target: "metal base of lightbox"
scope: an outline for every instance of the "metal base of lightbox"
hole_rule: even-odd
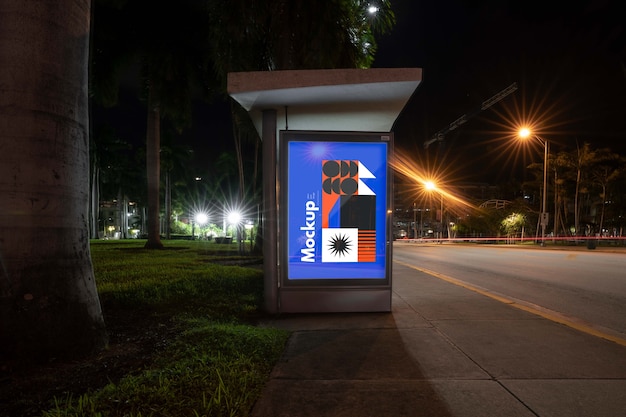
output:
[[[350,312],[391,312],[391,288],[380,289],[372,288],[297,288],[293,289],[282,287],[279,292],[279,305],[278,309],[280,313],[327,313]]]

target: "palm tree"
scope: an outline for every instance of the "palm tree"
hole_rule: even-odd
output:
[[[587,172],[588,168],[595,157],[595,151],[591,148],[589,143],[584,143],[582,147],[577,146],[576,153],[572,153],[571,162],[572,160],[572,167],[576,169],[576,181],[575,204],[575,229],[577,233],[579,232],[581,207],[580,202],[580,194],[588,194],[588,177]]]
[[[127,214],[128,202],[128,196],[133,196],[134,202],[143,202],[140,196],[144,196],[143,188],[138,186],[138,182],[143,178],[142,171],[138,168],[146,165],[143,159],[144,153],[129,141],[119,137],[112,127],[105,124],[92,129],[92,135],[95,139],[92,154],[92,168],[97,174],[97,179],[91,187],[98,190],[98,196],[106,201],[117,201],[119,218],[117,223],[122,227],[119,231],[122,238],[128,238],[128,218]],[[99,206],[94,208],[98,214]]]
[[[600,187],[599,197],[601,198],[601,211],[598,229],[601,234],[604,227],[605,212],[607,197],[608,199],[607,191],[610,184],[618,179],[623,169],[620,163],[618,154],[616,154],[605,148],[598,150],[596,154],[597,160],[591,170],[591,179],[594,184]]]
[[[376,48],[375,35],[390,30],[396,20],[388,0],[377,1],[378,9],[376,13],[370,12],[370,2],[361,0],[341,0],[322,2],[279,0],[268,0],[260,2],[251,2],[247,0],[213,0],[210,15],[215,18],[211,26],[214,31],[211,37],[217,74],[225,77],[228,72],[235,71],[341,68],[367,68],[372,64]]]
[[[164,143],[161,147],[160,157],[162,166],[164,170],[165,190],[165,238],[170,240],[171,236],[172,208],[172,181],[176,182],[176,177],[189,179],[191,175],[187,173],[186,167],[192,155],[193,151],[187,147],[176,143],[177,136],[173,132],[168,132],[164,137]]]
[[[4,86],[0,100],[0,195],[0,353],[34,360],[52,357],[69,357],[102,348],[108,341],[95,283],[89,248],[88,206],[89,178],[88,102],[87,89],[90,22],[90,1],[62,0],[53,3],[27,2],[20,0],[4,0],[0,9],[0,85]]]
[[[146,130],[146,162],[148,219],[146,248],[155,249],[163,247],[160,237],[160,162],[161,120],[166,117],[180,129],[190,123],[192,95],[210,89],[203,82],[212,79],[208,65],[209,52],[208,17],[205,3],[192,0],[180,0],[174,8],[168,3],[153,2],[146,0],[123,2],[97,0],[95,15],[95,52],[93,61],[94,75],[92,90],[97,98],[104,99],[110,103],[115,102],[120,76],[124,75],[122,69],[138,69],[142,87],[139,92],[146,102],[147,111]]]
[[[391,28],[393,16],[387,0],[380,1],[380,9],[375,19],[368,14],[366,2],[359,0],[341,0],[323,3],[274,0],[255,2],[240,0],[179,1],[175,6],[141,0],[127,2],[96,0],[96,24],[102,15],[104,25],[96,25],[95,83],[91,86],[95,95],[115,100],[111,86],[118,86],[119,68],[134,63],[141,72],[144,97],[148,108],[146,144],[148,187],[148,248],[162,248],[159,232],[160,122],[163,116],[182,126],[189,121],[190,99],[197,87],[201,87],[202,97],[217,92],[225,96],[226,74],[231,71],[312,68],[366,67],[372,62],[375,45],[373,33]],[[238,163],[242,165],[241,151],[242,135],[247,136],[244,128],[238,125],[235,129]],[[244,170],[240,167],[240,196],[245,186],[242,174]],[[150,9],[150,18],[145,14]]]
[[[214,19],[210,26],[213,31],[211,35],[212,59],[219,82],[225,92],[226,77],[229,72],[300,69],[367,68],[373,62],[376,45],[374,34],[387,32],[394,25],[395,18],[388,0],[378,1],[378,10],[375,15],[369,11],[369,2],[358,0],[342,0],[323,2],[279,0],[269,0],[262,2],[251,2],[247,0],[212,0],[210,14]],[[258,141],[258,136],[238,105],[232,102],[231,111],[239,177],[239,200],[243,201],[246,188],[242,152],[243,143],[252,139]]]

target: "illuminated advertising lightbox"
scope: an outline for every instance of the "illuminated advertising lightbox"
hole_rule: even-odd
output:
[[[388,159],[391,143],[392,133],[300,132],[283,131],[281,135],[282,174],[281,179],[281,218],[283,262],[286,270],[283,281],[286,285],[309,284],[314,281],[330,284],[382,284],[388,282],[388,236],[389,180]]]

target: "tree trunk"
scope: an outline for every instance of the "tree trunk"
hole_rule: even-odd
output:
[[[599,228],[600,236],[602,236],[602,233],[604,225],[605,210],[606,194],[606,185],[602,183],[602,198],[601,215],[599,224]]]
[[[74,357],[105,347],[107,338],[90,256],[88,211],[89,204],[88,75],[88,54],[90,19],[90,0],[60,0],[53,2],[38,2],[18,0],[3,0],[0,4],[0,179],[0,356],[36,361],[54,357]]]
[[[171,211],[172,213],[171,204],[171,172],[169,169],[165,174],[165,229],[166,239],[171,239]]]
[[[90,220],[91,222],[90,227],[91,239],[98,239],[100,230],[98,221],[99,217],[100,190],[99,185],[100,181],[99,177],[100,169],[95,165],[97,164],[92,164],[92,171],[90,189]]]
[[[160,239],[160,203],[159,199],[160,173],[160,112],[158,103],[154,100],[152,88],[150,88],[148,106],[146,145],[147,192],[147,203],[148,207],[147,222],[147,241],[144,248],[151,249],[162,249],[163,245]]]
[[[553,202],[554,206],[553,233],[553,237],[555,238],[560,235],[559,228],[559,216],[558,195],[559,191],[558,184],[558,178],[557,171],[555,168],[554,173],[554,188],[553,186],[554,200]],[[553,241],[554,243],[554,238]]]
[[[579,223],[580,215],[580,205],[579,196],[581,173],[580,166],[577,169],[577,174],[575,190],[575,205],[574,209],[575,225],[575,234],[578,235],[580,227],[579,228],[580,221]]]
[[[231,99],[231,113],[233,121],[232,124],[232,129],[235,145],[238,170],[239,184],[239,191],[238,195],[239,197],[236,206],[240,211],[242,209],[244,201],[245,179],[244,174],[244,167],[242,149],[242,132],[239,126],[242,123],[239,119],[236,108],[233,101]],[[240,254],[244,254],[244,243],[242,240],[242,224],[240,223],[235,225],[236,237]]]
[[[118,235],[120,239],[125,239],[125,233],[124,235],[125,225],[125,220],[124,216],[126,215],[125,210],[125,203],[121,187],[122,186],[118,187],[117,200],[117,212],[118,220],[117,222],[119,225]]]

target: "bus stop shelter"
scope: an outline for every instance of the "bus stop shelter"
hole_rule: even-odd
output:
[[[285,265],[289,259],[283,255],[287,244],[284,231],[286,211],[281,205],[281,193],[285,194],[287,188],[281,188],[281,168],[284,164],[280,140],[301,131],[305,137],[316,137],[315,132],[325,132],[331,140],[378,137],[383,142],[393,138],[392,130],[395,122],[423,78],[420,68],[395,68],[391,69],[347,69],[244,72],[229,73],[227,90],[230,96],[248,112],[262,140],[263,164],[263,225],[264,285],[265,307],[269,313],[290,312],[330,312],[391,311],[391,227],[387,228],[384,238],[388,249],[385,253],[388,272],[381,285],[374,285],[355,276],[353,282],[349,279],[341,279],[341,285],[322,280],[307,280],[313,284],[290,286],[289,273]],[[336,162],[358,165],[351,157]],[[391,206],[387,204],[387,216],[390,225]],[[387,155],[391,155],[392,141]],[[384,192],[393,192],[389,186]],[[361,163],[362,172],[367,172]],[[392,203],[392,197],[386,199]]]

